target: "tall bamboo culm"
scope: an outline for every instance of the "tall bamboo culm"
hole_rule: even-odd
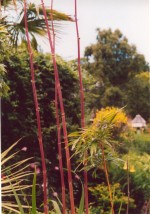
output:
[[[55,101],[56,117],[57,133],[58,147],[58,151],[59,167],[61,180],[62,196],[62,213],[65,214],[66,214],[66,203],[65,190],[64,173],[63,168],[62,155],[61,138],[61,131],[59,117],[58,100],[57,86],[56,75],[55,76]],[[53,0],[51,0],[51,18],[52,28],[53,38],[52,42],[53,40],[53,45],[54,53],[55,55],[55,33],[53,21],[53,12],[52,14],[53,8]]]
[[[48,214],[47,194],[47,177],[45,159],[43,145],[42,135],[41,126],[40,116],[39,107],[37,96],[37,93],[35,83],[34,67],[33,62],[33,54],[29,37],[28,29],[27,18],[27,5],[26,0],[24,0],[24,14],[25,28],[27,41],[28,45],[28,49],[30,61],[31,79],[33,93],[35,106],[36,114],[37,123],[38,133],[38,138],[40,150],[41,157],[42,163],[43,180],[43,184],[44,200],[44,213],[47,214]]]
[[[67,131],[66,120],[65,115],[63,102],[61,89],[60,84],[59,76],[56,61],[54,49],[52,42],[51,33],[49,27],[46,11],[43,0],[41,0],[43,10],[44,18],[45,16],[45,21],[47,28],[48,37],[50,46],[51,53],[52,55],[52,59],[54,67],[55,76],[56,80],[57,93],[58,93],[60,107],[62,122],[63,131],[65,147],[66,156],[67,168],[68,175],[69,191],[70,200],[71,210],[71,214],[75,214],[74,198],[73,191],[72,177],[71,170],[70,154],[68,146],[68,136]]]
[[[61,180],[62,196],[62,210],[63,212],[61,213],[66,214],[66,204],[65,189],[64,174],[63,168],[62,155],[61,140],[61,131],[59,119],[58,106],[57,88],[57,86],[55,86],[55,101],[56,117],[57,132],[58,144],[58,154],[59,164],[60,174]],[[56,78],[55,76],[55,80],[56,82]]]
[[[85,122],[84,109],[84,94],[82,78],[81,68],[80,59],[81,61],[80,56],[80,39],[78,27],[77,10],[77,0],[75,0],[75,20],[76,28],[77,40],[78,56],[78,72],[79,76],[80,92],[80,96],[81,112],[81,126],[83,130],[85,126],[85,124],[84,120]],[[84,190],[85,206],[86,214],[88,214],[88,179],[87,172],[88,171],[84,170]],[[83,164],[86,165],[86,162]],[[85,156],[87,155],[86,153]]]

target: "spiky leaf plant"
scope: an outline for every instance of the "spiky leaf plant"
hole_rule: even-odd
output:
[[[102,162],[102,147],[104,148],[106,160],[107,161],[116,160],[114,159],[115,155],[114,148],[115,140],[114,142],[115,136],[113,135],[118,134],[116,130],[122,131],[121,130],[123,126],[123,125],[127,123],[127,119],[122,109],[114,108],[106,108],[101,110],[97,112],[96,116],[93,121],[91,125],[81,131],[70,134],[69,136],[71,140],[70,145],[72,146],[72,150],[74,150],[75,155],[79,155],[80,157],[80,162],[84,163],[85,162],[83,161],[87,161],[87,168],[89,169],[98,167],[99,168]],[[85,160],[85,153],[87,153],[88,154]]]
[[[25,193],[25,191],[29,189],[32,185],[27,184],[28,178],[33,174],[32,172],[28,170],[29,165],[28,163],[31,158],[23,159],[24,160],[14,162],[14,160],[17,156],[17,154],[22,151],[20,150],[19,150],[13,153],[11,152],[13,148],[17,145],[20,140],[16,142],[1,154],[1,187],[2,205],[2,209],[3,213],[27,213],[27,212],[30,208],[26,200]]]
[[[86,161],[86,166],[83,168],[88,170],[92,168],[99,169],[103,167],[105,174],[108,187],[108,190],[110,198],[111,209],[111,213],[114,214],[113,201],[111,186],[109,180],[108,172],[107,167],[107,162],[117,161],[117,156],[115,155],[114,146],[114,136],[112,135],[116,134],[116,130],[120,129],[124,123],[126,123],[127,120],[125,115],[122,111],[122,109],[112,108],[106,108],[98,112],[93,122],[89,127],[84,129],[80,132],[71,134],[70,136],[75,138],[71,144],[74,151],[74,154],[79,156],[79,164],[83,165]]]

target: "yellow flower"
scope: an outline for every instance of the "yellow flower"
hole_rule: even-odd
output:
[[[131,172],[135,172],[135,170],[134,166],[131,166],[130,171]]]
[[[126,170],[127,170],[127,162],[125,162],[124,165],[123,169]]]
[[[107,107],[102,109],[96,113],[96,116],[93,121],[93,124],[97,124],[101,122],[102,121],[107,118],[108,120],[111,119],[112,119],[112,122],[116,127],[120,127],[123,124],[127,124],[127,118],[125,114],[122,109],[117,108],[113,107]],[[112,118],[111,116],[112,116],[115,115],[113,119]]]

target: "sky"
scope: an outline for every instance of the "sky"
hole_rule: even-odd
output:
[[[149,0],[77,0],[78,15],[78,21],[80,38],[81,52],[81,58],[84,54],[85,47],[86,47],[93,43],[96,43],[96,38],[97,34],[96,29],[100,28],[101,30],[110,28],[114,31],[115,29],[119,29],[128,40],[130,44],[134,44],[137,48],[138,53],[143,54],[148,62],[150,63],[150,42],[149,40],[150,36],[150,32],[149,28],[150,24],[149,9]],[[56,53],[61,56],[66,60],[77,58],[77,41],[76,34],[75,23],[63,23],[61,30],[62,32],[56,40]],[[53,0],[53,8],[61,12],[65,12],[66,14],[71,15],[74,19],[74,0]],[[45,44],[42,44],[42,49],[43,47],[45,53],[49,51],[49,46]],[[44,0],[46,6],[50,5],[51,0]]]

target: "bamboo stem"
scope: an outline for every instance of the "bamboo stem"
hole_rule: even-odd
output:
[[[109,195],[111,208],[111,213],[114,214],[114,210],[113,203],[112,193],[110,185],[108,173],[107,166],[105,158],[105,156],[103,144],[101,146],[102,153],[102,157],[104,169],[105,174],[108,188]]]
[[[62,202],[63,208],[62,206],[63,214],[67,213],[66,212],[66,208],[65,193],[65,188],[64,175],[63,166],[62,159],[61,144],[61,130],[59,121],[58,106],[57,92],[57,88],[55,85],[55,100],[56,116],[57,129],[58,141],[58,149],[59,163],[60,173],[61,179],[62,195]]]
[[[38,132],[38,138],[40,150],[42,163],[43,181],[43,185],[44,185],[43,189],[44,193],[44,213],[47,214],[48,214],[47,196],[47,185],[46,187],[47,182],[46,169],[45,159],[43,145],[42,135],[41,126],[40,116],[39,107],[37,96],[37,93],[35,83],[34,69],[33,60],[33,55],[30,41],[29,36],[27,20],[27,5],[26,0],[24,0],[24,14],[25,28],[27,41],[28,45],[28,49],[30,61],[31,79],[33,93],[35,106],[37,122]]]
[[[78,55],[78,72],[79,76],[80,92],[80,96],[81,112],[81,126],[83,130],[84,128],[85,124],[84,120],[85,122],[84,109],[84,92],[82,78],[81,68],[80,61],[81,60],[80,57],[80,41],[78,25],[77,14],[77,1],[75,0],[75,21],[76,27],[77,39]],[[85,198],[84,196],[85,202],[85,206],[86,214],[88,214],[88,179],[87,172],[88,171],[84,170],[84,192]],[[84,162],[84,166],[86,166],[86,162]],[[84,155],[87,156],[87,154]]]
[[[50,14],[52,26],[52,36],[53,36],[52,40],[53,42],[52,41],[53,45],[53,50],[55,54],[55,32],[54,28],[53,15],[53,0],[51,0],[51,13]]]
[[[54,68],[55,75],[56,79],[56,83],[57,91],[59,99],[61,114],[63,130],[65,146],[66,158],[67,165],[68,177],[69,189],[70,197],[71,213],[74,214],[75,214],[74,198],[73,191],[72,178],[71,169],[70,154],[68,146],[68,136],[67,131],[66,120],[65,115],[63,102],[61,89],[60,84],[59,76],[56,61],[53,44],[52,43],[51,35],[48,22],[47,16],[43,0],[41,0],[43,10],[45,21],[47,28],[48,37],[50,46],[51,54],[52,52],[52,57]]]
[[[67,213],[66,212],[66,207],[65,192],[65,188],[64,175],[62,159],[62,153],[61,149],[62,151],[61,144],[61,131],[59,119],[58,104],[58,98],[57,89],[57,85],[56,74],[55,77],[55,101],[56,117],[57,133],[58,143],[58,147],[59,165],[61,181],[62,193],[62,208],[63,214]],[[55,54],[55,34],[53,20],[53,16],[52,12],[53,6],[53,0],[51,0],[51,20],[52,24],[53,40],[53,48]]]

